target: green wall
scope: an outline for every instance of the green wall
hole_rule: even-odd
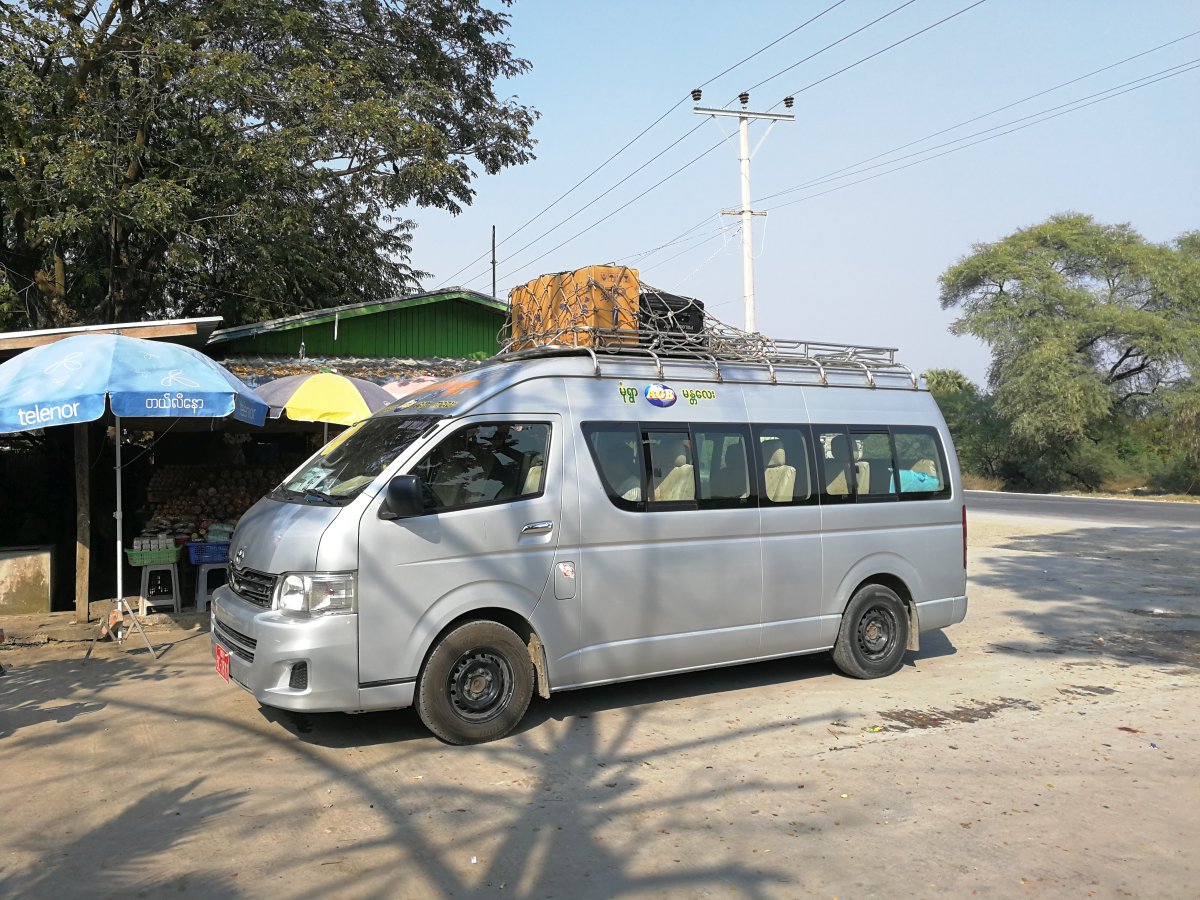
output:
[[[505,321],[505,313],[473,302],[450,299],[438,299],[403,307],[339,317],[335,341],[333,319],[233,339],[210,346],[224,356],[255,355],[298,355],[303,341],[306,356],[403,357],[419,358],[438,357],[460,358],[481,352],[491,355],[499,349],[497,335]]]

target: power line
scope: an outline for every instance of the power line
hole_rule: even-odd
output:
[[[1115,92],[1151,79],[1162,80],[1157,77],[1200,62],[1200,57],[1127,82],[1054,106],[958,138],[873,165],[860,168],[863,164],[859,163],[795,186],[758,199],[759,202],[853,176],[960,143],[996,130],[1069,107],[1075,106],[1104,95],[1119,96]],[[896,151],[889,151],[886,156]]]
[[[1086,79],[1200,34],[1198,30],[1079,76],[965,120],[953,125],[842,168],[832,171],[822,178],[841,173],[931,139],[1005,110]],[[778,194],[759,199],[769,199]]]
[[[540,235],[527,243],[520,248],[510,254],[506,259],[510,259],[530,248],[544,238],[553,233],[569,221],[596,203],[603,199],[614,190],[621,186],[628,179],[629,175],[627,175],[620,180],[612,185],[601,194],[591,200],[583,207],[577,210],[565,219],[552,226]],[[916,0],[906,0],[906,2],[895,8],[882,16],[878,17],[865,25],[853,31],[833,42],[823,47],[819,50],[797,63],[782,71],[788,71],[793,68],[829,49],[839,44],[883,20],[887,18],[891,15],[918,1]],[[703,127],[703,121],[689,130],[678,139],[656,154],[650,159],[643,163],[634,170],[636,172],[655,162],[684,140]],[[802,25],[798,27],[788,34],[793,33],[826,13],[840,4],[833,4],[835,5],[828,8]],[[476,275],[470,277],[465,283],[470,284],[486,276],[486,270]],[[451,275],[451,280],[463,271],[463,269],[461,269],[452,276]],[[715,147],[695,159],[699,159],[716,148]],[[681,100],[672,107],[672,110],[684,101]],[[486,252],[483,256],[477,257],[476,261],[483,258],[486,254]],[[706,85],[715,79],[710,79],[709,81],[704,83]],[[676,174],[684,169],[679,169],[673,174]],[[725,72],[732,71],[732,67]],[[532,260],[529,262],[534,262],[538,260]],[[644,196],[644,193],[638,196]],[[752,57],[747,57],[747,59],[753,58]],[[656,121],[660,121],[662,117],[661,118]],[[777,41],[773,43],[779,43]],[[539,259],[543,257],[538,257]]]
[[[608,197],[612,192],[625,183],[629,176],[625,176],[571,214],[526,243],[505,258],[505,262],[532,247],[595,204]],[[652,164],[704,125],[700,123],[646,162],[640,168]],[[702,153],[690,162],[673,173],[669,178],[682,171],[692,164],[718,148],[722,144],[718,143]],[[467,284],[477,281],[488,273],[485,270],[467,279]],[[579,234],[585,233],[603,220],[597,221]],[[651,188],[661,185],[667,179],[663,179]],[[528,261],[533,263],[547,254],[543,254],[536,259]],[[644,196],[648,191],[637,196]]]
[[[681,286],[695,276],[719,255],[727,249],[729,244],[728,237],[722,245],[704,260],[691,272],[683,278],[676,283]],[[739,232],[743,229],[740,224],[735,228],[735,232]],[[671,261],[668,258],[664,263]],[[678,253],[676,256],[683,255]]]
[[[694,226],[676,237],[658,246],[614,259],[614,264],[622,260],[626,260],[631,264],[637,263],[662,250],[684,243],[694,242],[696,238],[690,235],[704,224],[709,224],[709,216],[700,225]],[[726,228],[719,225],[703,237],[704,241],[724,232]]]
[[[965,13],[987,1],[988,0],[975,0],[977,1],[942,19],[903,38],[873,53],[822,78],[792,92],[793,96],[797,95],[880,55]]]
[[[679,241],[674,245],[684,244],[690,245],[672,255],[654,266],[638,266],[643,271],[648,271],[689,253],[718,238],[723,238],[727,244],[730,233],[735,234],[740,230],[740,222],[735,221],[726,226],[719,227],[703,234],[698,238],[694,237],[684,241]]]
[[[981,4],[987,0],[976,0],[976,2],[955,13],[919,30],[896,42],[808,86],[811,87],[835,77],[839,74],[910,40],[960,15]],[[817,51],[804,59],[759,84],[760,86],[832,47],[855,35],[910,5],[917,0],[908,1]],[[507,259],[514,257],[556,231],[564,224],[600,200],[624,183],[622,179],[566,219],[558,223],[511,254]],[[605,218],[609,217],[625,209],[632,203],[644,196],[716,149],[719,145],[715,145],[629,201],[611,212]],[[598,220],[586,228],[537,257],[522,264],[522,267],[536,262],[595,227],[603,220]],[[698,129],[698,125],[651,159],[644,166],[657,161],[660,157]],[[470,277],[466,283],[470,284],[487,275],[486,271]],[[516,272],[512,270],[506,277]]]
[[[1122,65],[1200,34],[1197,30],[1024,97],[906,143],[829,172],[793,187],[757,198],[755,202],[761,202],[826,183],[844,172],[846,178],[869,170],[860,167],[969,124]],[[674,246],[693,232],[707,224],[710,217],[706,216],[702,220],[668,241],[655,247],[617,257],[620,260],[646,259],[663,249]],[[1158,72],[1099,93],[1105,93],[1156,76]],[[957,139],[961,141],[993,129],[983,131]],[[1070,102],[1077,103],[1098,95],[1090,95]],[[907,157],[901,157],[880,164],[889,165]],[[946,146],[953,142],[926,149],[922,153]],[[1018,119],[995,127],[1001,128],[1022,120]],[[1040,115],[1058,108],[1053,107],[1033,115]]]
[[[505,274],[502,278],[508,278],[515,274],[519,269],[538,261],[586,233],[600,224],[607,218],[620,212],[683,171],[698,161],[723,145],[723,141],[712,146],[608,214],[604,219],[599,219],[573,235],[536,257],[525,262],[520,266]]]
[[[809,61],[819,55],[878,23],[909,6],[917,0],[908,0],[906,2],[828,45],[819,49],[813,53],[747,89],[749,91],[753,91],[775,79]]]
[[[650,124],[582,178],[499,242],[498,247],[522,232],[523,230],[589,180],[660,123],[671,113],[688,100],[690,95],[686,95],[677,101]],[[847,1],[839,0],[789,31],[699,85],[702,88],[733,71],[752,59],[796,33]],[[447,281],[451,281],[463,272],[487,256],[490,251],[486,251],[449,276]],[[676,141],[649,162],[652,162],[674,147],[680,141]],[[685,138],[702,126],[697,126],[684,135]]]
[[[768,211],[773,211],[822,196],[913,167],[920,164],[996,139],[1086,108],[1131,92],[1200,68],[1200,58],[1187,62],[1143,77],[1106,90],[1071,101],[1067,104],[1048,108],[1037,113],[1017,119],[996,127],[1000,128],[1023,121],[1034,116],[1042,116],[1042,118],[972,142],[948,149],[943,152],[922,158],[898,167],[851,182],[768,208]],[[720,235],[711,235],[658,264],[663,265],[702,246]],[[994,127],[939,146],[944,147],[995,130]],[[646,252],[655,252],[671,244],[667,243]],[[858,172],[850,173],[841,177],[848,177],[869,170],[865,169]],[[881,165],[889,165],[900,160],[892,160]],[[814,186],[825,181],[812,182],[809,186]],[[923,153],[939,148],[927,148]],[[711,260],[711,256],[701,267]],[[694,225],[689,231],[696,230]],[[1068,105],[1070,109],[1062,109]]]
[[[769,210],[776,210],[803,202],[918,165],[1043,123],[1151,85],[1200,68],[1200,60],[1187,68],[1165,74],[1150,81],[1120,91],[1047,116],[1041,119],[974,141],[910,163],[823,191],[770,207]]]
[[[739,67],[745,63],[781,42],[844,3],[847,0],[839,0],[785,34],[746,57],[739,62],[729,67],[717,75],[697,86],[703,88]]]

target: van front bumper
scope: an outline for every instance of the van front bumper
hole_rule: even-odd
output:
[[[213,645],[219,644],[229,652],[231,679],[265,705],[290,710],[307,712],[356,711],[362,709],[358,680],[357,615],[335,615],[303,619],[260,608],[241,599],[226,585],[214,592],[211,608],[211,634]]]

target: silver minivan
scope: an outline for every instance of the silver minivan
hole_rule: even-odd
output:
[[[414,706],[426,727],[446,742],[466,745],[502,737],[518,724],[534,694],[829,650],[841,671],[861,679],[893,674],[923,632],[961,622],[966,615],[966,516],[954,447],[933,398],[888,349],[828,347],[754,362],[712,356],[674,360],[638,350],[522,351],[404,398],[337,436],[243,516],[233,537],[230,581],[213,598],[212,639],[217,670],[267,705],[295,711],[367,711]]]

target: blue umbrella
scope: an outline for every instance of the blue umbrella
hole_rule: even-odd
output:
[[[83,334],[26,351],[0,365],[0,434],[94,421],[104,416],[107,403],[116,418],[117,552],[117,599],[123,603],[121,461],[120,417],[231,417],[255,425],[263,425],[269,406],[222,366],[195,350],[180,345],[111,334]]]
[[[0,365],[0,432],[14,432],[97,420],[105,414],[106,398],[115,416],[161,417],[232,417],[251,424],[262,425],[269,409],[251,390],[216,362],[190,347],[111,334],[85,334],[31,349]]]

